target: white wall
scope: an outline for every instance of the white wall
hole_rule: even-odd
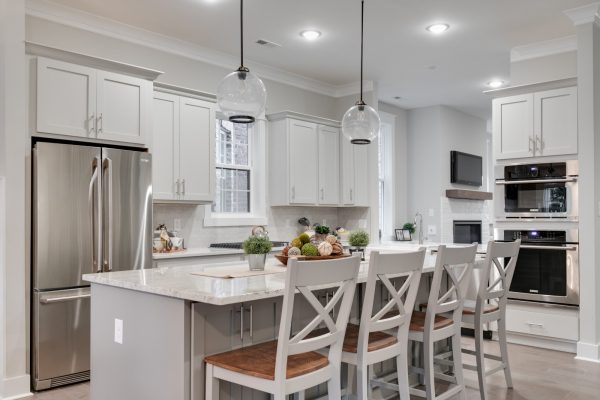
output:
[[[427,235],[429,240],[440,241],[441,223],[440,217],[441,209],[441,198],[445,196],[446,189],[453,187],[487,191],[488,157],[490,141],[490,136],[486,129],[486,121],[480,118],[469,115],[449,107],[442,105],[408,110],[408,193],[408,220],[412,221],[416,212],[420,212],[423,216],[423,224],[425,233],[429,225],[435,226],[436,235]],[[478,155],[483,157],[483,186],[478,188],[450,183],[450,150],[456,150]]]
[[[577,76],[577,51],[572,51],[515,62],[511,62],[510,69],[510,85],[514,86],[544,82],[575,77]]]

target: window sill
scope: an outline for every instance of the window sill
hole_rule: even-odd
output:
[[[246,226],[267,225],[268,221],[267,217],[262,217],[250,215],[212,215],[209,217],[204,217],[204,227],[223,227]]]

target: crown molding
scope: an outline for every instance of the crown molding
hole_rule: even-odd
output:
[[[576,26],[594,22],[599,24],[600,18],[600,2],[595,2],[581,7],[565,10],[564,12],[572,21]]]
[[[515,62],[547,56],[573,51],[577,51],[577,37],[574,35],[565,37],[539,42],[529,44],[515,47],[511,49],[510,60],[511,62]]]
[[[26,11],[27,15],[112,38],[151,48],[224,68],[231,69],[239,63],[238,57],[230,54],[207,48],[203,46],[129,25],[72,8],[60,5],[44,0],[26,0]],[[255,73],[265,79],[336,98],[359,92],[358,83],[343,85],[334,85],[286,71],[282,69],[249,60],[247,64]],[[370,87],[374,87],[371,81]]]
[[[336,86],[334,94],[334,97],[338,98],[352,95],[360,93],[360,82],[354,82],[348,84]],[[373,81],[369,80],[363,80],[363,91],[368,92],[373,91],[375,86]]]

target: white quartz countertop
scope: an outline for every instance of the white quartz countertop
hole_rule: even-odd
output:
[[[194,248],[189,248],[184,250],[180,252],[166,253],[153,253],[153,260],[170,259],[182,258],[191,257],[199,257],[214,256],[227,255],[244,254],[243,250],[239,249],[213,248],[207,247],[198,247]],[[281,251],[282,247],[274,247],[272,252],[277,252]]]
[[[151,269],[88,274],[83,276],[84,280],[92,283],[111,286],[186,300],[218,305],[232,304],[280,296],[284,294],[285,273],[280,273],[231,279],[213,278],[204,276],[192,275],[193,272],[199,272],[209,268],[213,268],[237,266],[248,266],[245,261],[222,263],[199,263],[195,265],[176,267],[162,267]],[[436,255],[428,249],[423,269],[424,273],[432,272],[435,265]],[[418,244],[401,248],[395,248],[375,246],[374,248],[383,251],[408,251],[418,249]],[[358,281],[362,283],[367,280],[368,262],[363,262],[360,269]],[[267,265],[280,265],[276,259],[267,259]]]

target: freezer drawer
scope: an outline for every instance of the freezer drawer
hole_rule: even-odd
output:
[[[90,287],[34,293],[33,322],[33,335],[32,339],[33,351],[33,373],[34,389],[39,390],[87,379],[89,378],[90,360]]]

